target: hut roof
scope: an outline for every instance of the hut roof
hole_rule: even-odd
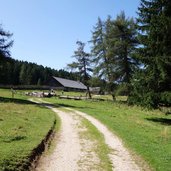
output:
[[[63,86],[69,88],[74,88],[79,89],[86,90],[87,88],[84,84],[78,81],[71,80],[57,77],[52,77],[57,81]]]

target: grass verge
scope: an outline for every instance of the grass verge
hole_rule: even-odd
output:
[[[0,170],[13,170],[17,171],[21,170],[25,170],[30,163],[30,158],[33,154],[33,150],[39,145],[46,136],[54,124],[55,120],[56,120],[56,116],[53,112],[46,108],[32,103],[23,98],[18,96],[17,99],[11,99],[10,94],[8,90],[0,90],[0,148]],[[57,124],[59,122],[57,118]]]

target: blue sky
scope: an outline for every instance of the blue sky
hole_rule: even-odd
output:
[[[72,62],[73,60],[72,56],[74,51],[77,48],[76,43],[77,39],[85,42],[89,41],[91,38],[91,32],[97,21],[97,18],[106,19],[107,15],[111,15],[114,19],[123,9],[128,17],[136,17],[137,7],[139,6],[140,0],[0,0],[1,7],[0,16],[0,22],[5,30],[10,31],[13,35],[14,44],[11,50],[11,54],[13,58],[26,61],[33,62],[56,69],[60,69],[65,68],[67,64]],[[87,50],[89,50],[89,46],[87,43]]]

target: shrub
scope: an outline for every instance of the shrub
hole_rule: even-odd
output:
[[[169,106],[171,106],[171,92],[164,92],[160,93],[160,105]]]
[[[123,84],[119,85],[116,91],[116,96],[125,96],[129,95],[130,89],[128,84]]]

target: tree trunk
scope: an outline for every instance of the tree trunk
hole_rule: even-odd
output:
[[[91,93],[88,85],[87,87],[87,92],[90,100],[91,99],[92,99]]]
[[[112,100],[115,101],[116,101],[116,98],[114,94],[110,94],[112,95]]]

